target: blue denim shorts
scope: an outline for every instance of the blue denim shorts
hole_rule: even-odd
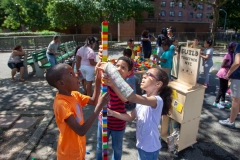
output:
[[[137,148],[138,150],[138,160],[157,160],[159,155],[160,149],[156,151],[152,152],[147,152],[139,148]]]

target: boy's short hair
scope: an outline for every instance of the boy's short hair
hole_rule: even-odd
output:
[[[130,49],[124,49],[123,54],[125,56],[126,56],[130,58],[132,55],[132,50]]]
[[[64,74],[63,69],[67,64],[59,63],[61,64],[58,64],[48,69],[46,73],[46,79],[49,85],[54,87],[58,89],[56,85],[57,81],[62,79],[63,74],[63,72]]]
[[[131,71],[133,67],[133,63],[131,58],[124,56],[120,57],[119,57],[117,61],[117,63],[120,59],[121,60],[125,61],[128,65],[128,71]]]
[[[162,44],[162,45],[170,47],[171,45],[171,44],[170,40],[167,39],[163,41]]]
[[[135,40],[131,38],[131,39],[128,40],[128,42],[132,42],[131,43]]]

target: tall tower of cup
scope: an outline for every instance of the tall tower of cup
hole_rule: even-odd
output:
[[[102,113],[102,147],[103,155],[102,153],[103,159],[104,160],[108,160],[108,145],[107,124],[107,106],[108,105],[104,106]],[[102,62],[107,62],[108,58],[108,23],[109,22],[105,21],[103,22],[102,23],[101,39],[102,43]],[[105,86],[102,82],[101,90],[102,94],[106,93],[107,91],[107,86]]]

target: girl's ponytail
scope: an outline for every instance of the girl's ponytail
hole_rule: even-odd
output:
[[[172,88],[168,86],[163,87],[160,91],[160,94],[159,94],[163,101],[163,104],[162,115],[169,115],[169,112],[172,106]]]

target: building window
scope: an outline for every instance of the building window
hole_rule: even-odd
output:
[[[211,4],[210,6],[209,4],[207,7],[208,10],[211,10],[212,8]]]
[[[197,8],[200,10],[203,10],[203,4],[198,4]]]
[[[183,16],[182,15],[182,11],[179,11],[178,14],[179,17]]]
[[[183,3],[181,2],[179,2],[179,7],[182,8],[183,7]]]
[[[166,2],[164,1],[161,2],[161,7],[166,7]]]
[[[193,14],[194,16],[193,12],[190,12],[190,18],[193,18]]]
[[[212,15],[211,13],[207,13],[206,16],[206,18],[210,19]]]
[[[148,13],[148,18],[154,18],[154,13]]]
[[[163,17],[166,16],[166,13],[163,9],[161,12],[161,16]]]
[[[174,2],[170,2],[170,7],[175,7],[175,6]]]
[[[174,17],[174,11],[170,11],[170,16],[173,17]]]
[[[196,18],[202,18],[202,13],[197,13]]]

